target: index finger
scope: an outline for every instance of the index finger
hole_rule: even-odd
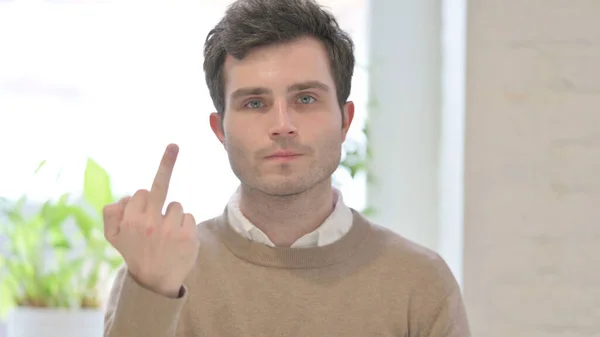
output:
[[[161,212],[165,202],[173,169],[176,161],[179,150],[178,146],[175,144],[169,144],[164,153],[150,191],[149,198],[149,207]]]

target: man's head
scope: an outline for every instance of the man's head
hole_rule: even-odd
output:
[[[208,88],[217,111],[210,116],[211,127],[228,152],[232,169],[244,185],[271,195],[292,195],[301,193],[320,183],[328,181],[339,164],[342,145],[354,114],[354,105],[348,101],[354,65],[353,44],[348,35],[341,30],[333,16],[311,0],[238,0],[230,6],[224,17],[209,34],[206,41],[204,67]]]

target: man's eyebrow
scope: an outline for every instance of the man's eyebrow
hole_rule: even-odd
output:
[[[238,89],[231,94],[230,96],[231,100],[234,100],[241,97],[263,95],[272,93],[273,92],[269,89],[261,87],[250,87],[248,88],[242,88]]]
[[[324,91],[328,91],[330,90],[329,86],[322,82],[314,80],[315,81],[308,81],[294,84],[288,88],[288,92],[292,92],[301,91],[309,89],[319,89]]]
[[[250,96],[254,96],[272,94],[272,90],[262,87],[247,87],[235,90],[230,96],[230,100],[234,100],[241,97]],[[294,84],[287,88],[287,92],[294,92],[301,91],[309,89],[319,89],[324,91],[328,91],[330,90],[329,86],[322,82],[314,80],[315,81],[307,81]]]

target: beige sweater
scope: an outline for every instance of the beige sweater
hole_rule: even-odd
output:
[[[326,246],[309,248],[290,248],[272,247],[246,239],[229,226],[226,214],[199,224],[200,251],[196,266],[185,282],[183,294],[179,299],[164,298],[138,285],[128,274],[125,267],[121,269],[110,294],[105,323],[105,337],[168,337],[283,336],[331,336],[464,337],[470,336],[466,315],[459,288],[450,270],[439,255],[407,240],[389,230],[369,222],[357,212],[353,211],[354,220],[350,231],[338,241]]]

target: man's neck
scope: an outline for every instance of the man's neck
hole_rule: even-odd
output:
[[[272,196],[243,185],[240,188],[240,209],[244,216],[265,234],[276,246],[289,247],[302,236],[315,230],[322,224],[333,211],[335,204],[335,198],[333,189],[331,185],[331,178],[302,193],[290,196]]]

